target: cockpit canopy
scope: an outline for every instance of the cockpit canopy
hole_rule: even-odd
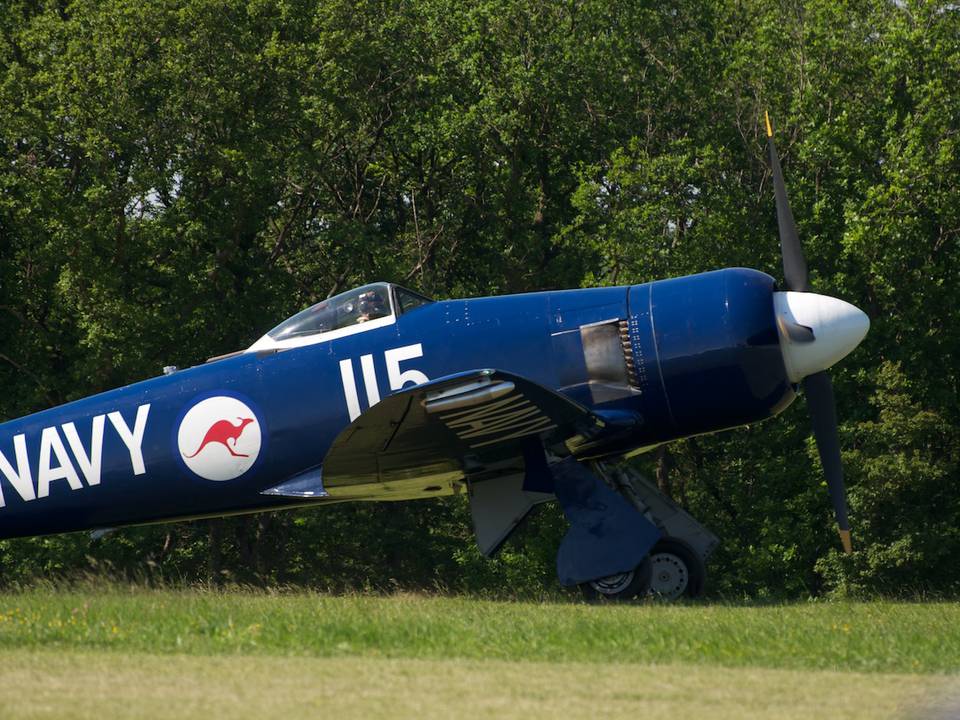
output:
[[[280,347],[295,347],[344,336],[391,324],[396,321],[396,317],[434,301],[407,289],[393,284],[380,282],[366,285],[345,292],[317,303],[287,319],[271,330],[249,349],[256,350]]]
[[[342,293],[334,297],[320,302],[296,314],[268,332],[268,336],[277,341],[289,338],[328,332],[392,315],[389,299],[389,285],[382,283],[376,283]]]

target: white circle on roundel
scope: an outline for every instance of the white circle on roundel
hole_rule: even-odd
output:
[[[186,413],[180,425],[177,438],[180,455],[187,467],[202,478],[214,481],[223,481],[235,479],[247,471],[255,462],[261,448],[262,440],[260,425],[254,412],[244,403],[236,398],[225,396],[214,396],[199,402]]]

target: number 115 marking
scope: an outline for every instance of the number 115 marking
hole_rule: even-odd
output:
[[[423,372],[413,369],[401,370],[400,366],[402,362],[423,356],[422,345],[418,343],[384,351],[384,358],[387,370],[389,389],[393,391],[402,389],[405,384],[410,383],[417,385],[428,382],[429,378]],[[361,415],[357,386],[352,359],[344,359],[339,362],[341,376],[347,408],[351,422]],[[368,403],[370,408],[381,400],[376,374],[373,355],[367,354],[360,357],[360,365]]]

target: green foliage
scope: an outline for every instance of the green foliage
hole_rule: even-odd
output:
[[[408,283],[439,297],[640,281],[740,264],[779,274],[775,218],[760,122],[764,108],[773,113],[794,209],[818,291],[852,299],[874,319],[868,339],[834,374],[844,431],[856,556],[839,557],[802,398],[779,419],[750,429],[685,441],[640,464],[663,478],[677,499],[725,540],[711,565],[714,593],[768,597],[838,592],[957,592],[960,525],[957,484],[960,318],[954,296],[960,280],[960,14],[952,4],[871,0],[779,4],[688,0],[653,3],[416,0],[410,3],[279,0],[11,0],[0,18],[0,414],[14,417],[248,345],[281,318],[328,294],[378,278]],[[2,542],[0,572],[5,582],[99,570],[150,581],[194,580],[313,584],[333,589],[406,587],[537,594],[552,575],[553,549],[563,527],[555,509],[547,509],[490,564],[472,549],[467,504],[456,498],[436,503],[364,505],[129,530],[94,541],[83,535]]]
[[[954,560],[960,531],[960,488],[955,481],[960,463],[960,438],[952,425],[936,410],[926,409],[914,398],[914,383],[897,363],[883,363],[877,375],[877,389],[870,402],[878,411],[878,419],[857,424],[844,456],[855,484],[851,500],[858,511],[858,522],[863,528],[865,541],[861,552],[847,559],[832,551],[818,563],[818,569],[838,588],[846,592],[896,593],[903,588],[956,592],[960,585],[960,569]]]

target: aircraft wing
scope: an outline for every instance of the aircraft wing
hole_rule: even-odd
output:
[[[365,497],[421,497],[434,488],[438,494],[465,477],[508,465],[513,458],[521,469],[525,443],[537,436],[546,448],[565,446],[568,452],[576,452],[618,425],[560,394],[527,379],[499,370],[479,369],[448,376],[395,393],[364,412],[337,436],[320,469],[267,490],[267,494],[294,497],[338,498]]]

